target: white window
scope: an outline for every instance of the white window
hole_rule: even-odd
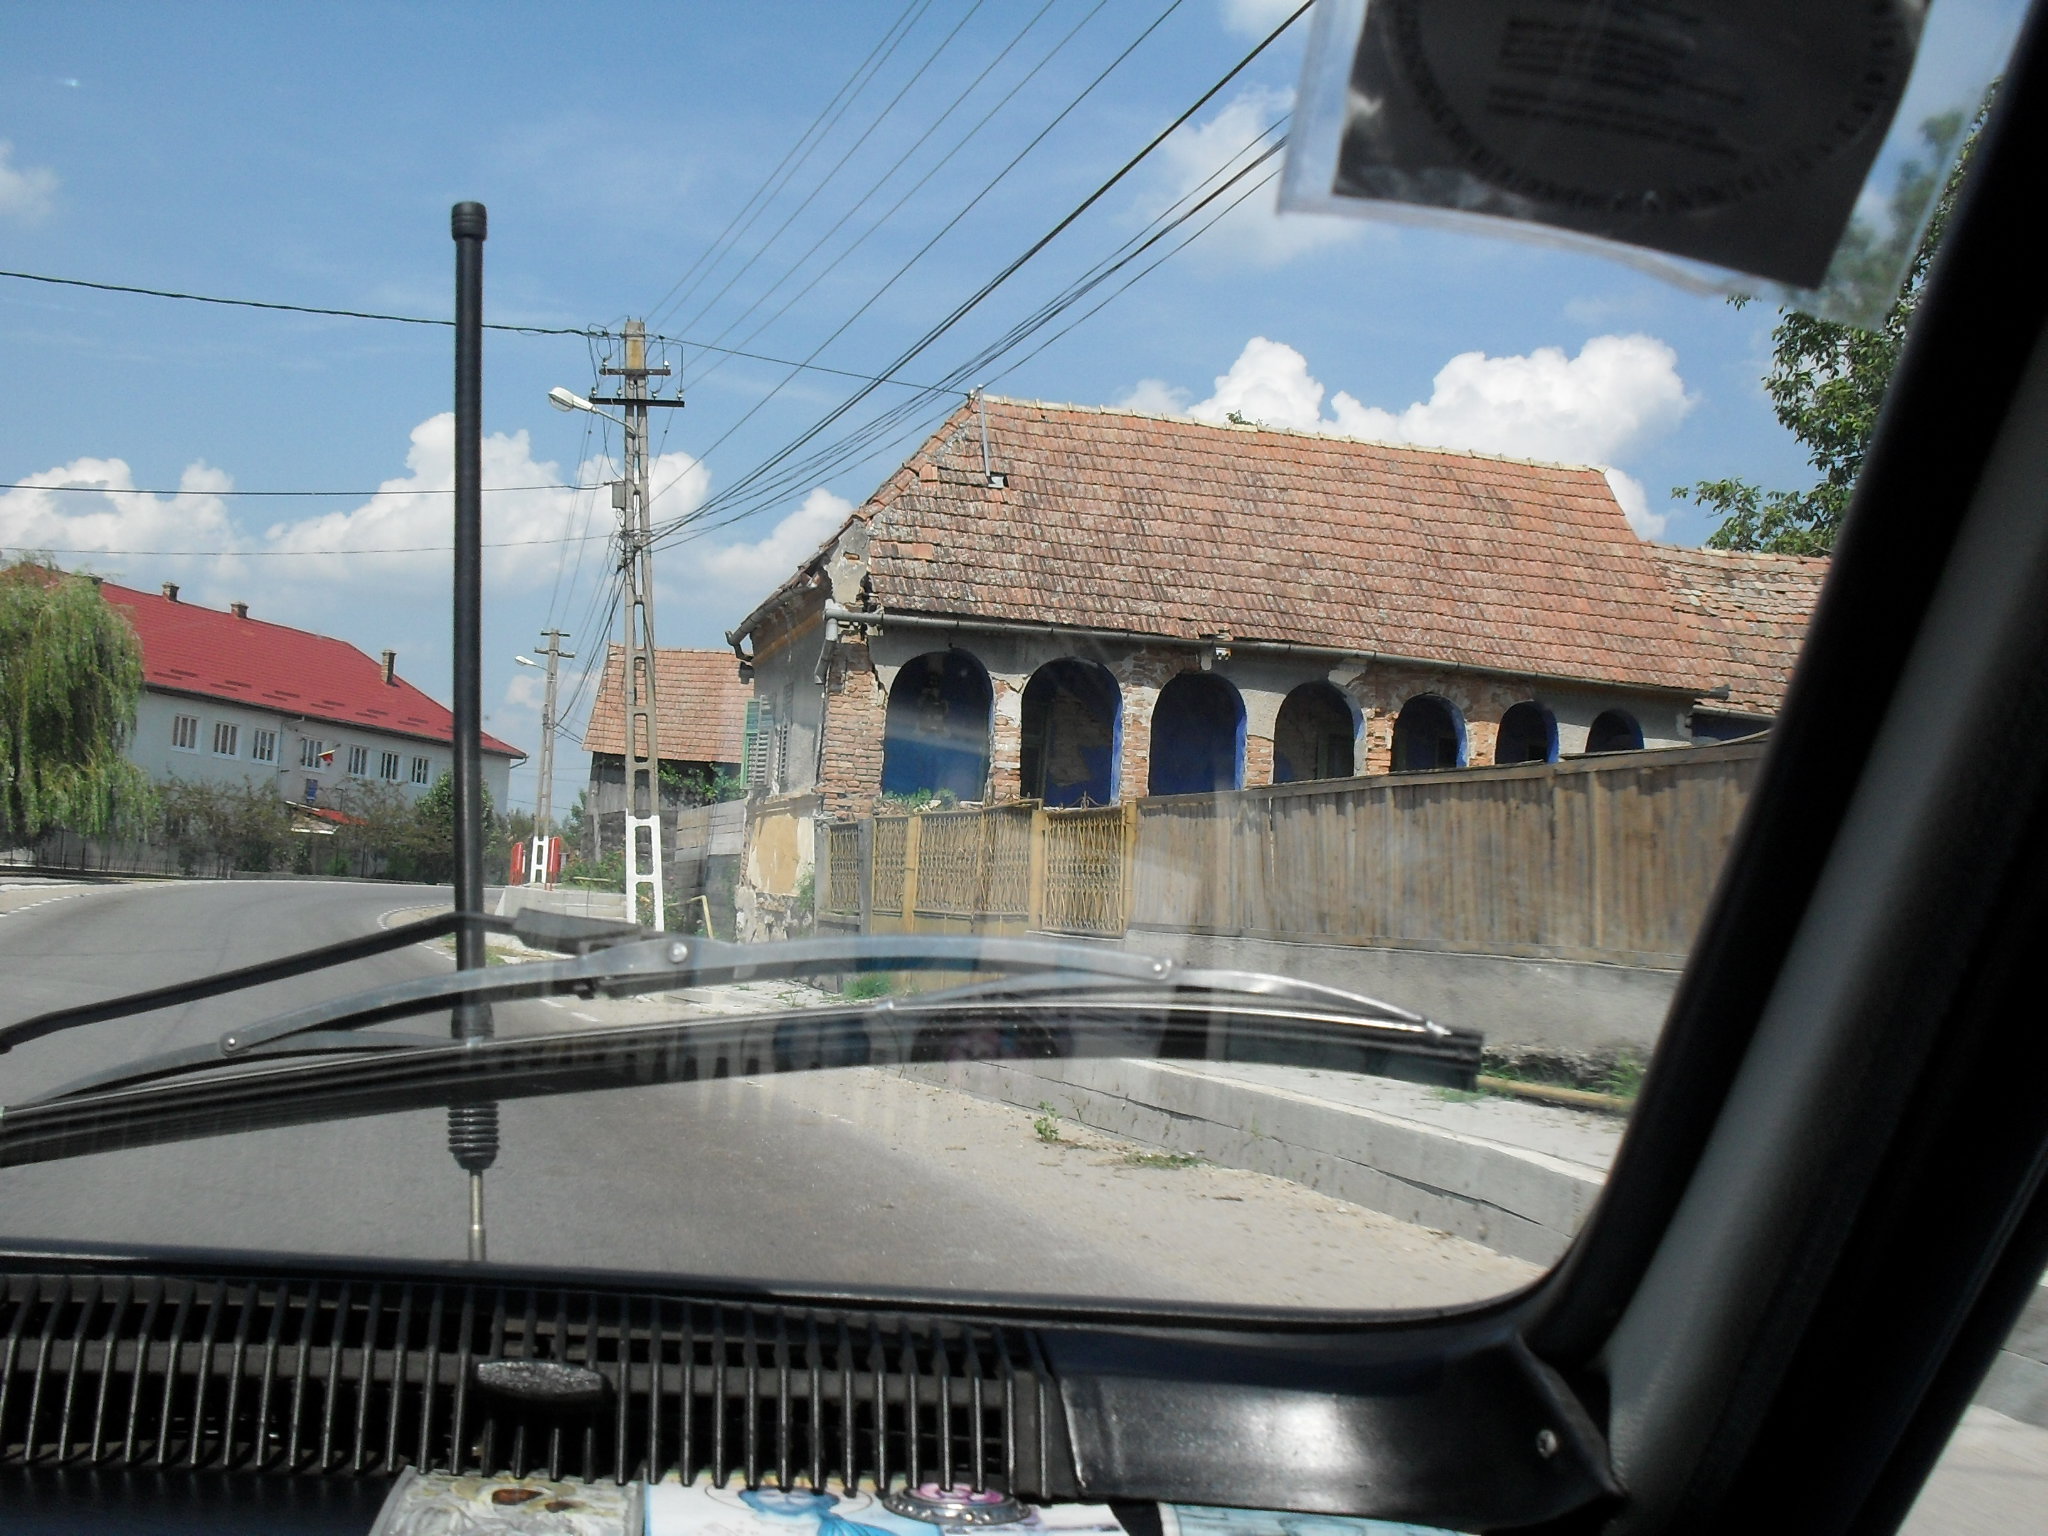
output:
[[[394,751],[385,751],[380,754],[379,777],[385,780],[395,782],[400,778],[400,754]]]
[[[215,756],[232,757],[237,756],[239,741],[239,728],[237,724],[218,720],[213,727],[212,748]]]
[[[173,748],[178,750],[197,751],[199,722],[197,717],[179,714],[173,717],[171,737]]]
[[[366,776],[368,771],[369,750],[366,746],[355,745],[348,748],[347,771],[349,775],[358,777]]]
[[[273,730],[256,729],[252,733],[250,756],[255,762],[275,763],[277,755],[277,732]]]
[[[411,783],[424,786],[430,782],[431,764],[429,757],[416,756],[411,759]]]
[[[301,743],[300,766],[317,771],[327,766],[331,766],[332,756],[331,751],[324,751],[322,743],[318,739],[304,738]]]

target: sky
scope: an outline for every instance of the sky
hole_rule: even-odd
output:
[[[426,318],[452,314],[451,204],[487,204],[486,320],[574,332],[645,319],[685,407],[655,413],[654,518],[675,528],[656,554],[659,642],[711,647],[957,406],[962,389],[1323,431],[1601,466],[1642,536],[1698,544],[1712,525],[1670,488],[1728,474],[1791,488],[1814,478],[1761,389],[1776,311],[1679,289],[1614,260],[1464,234],[1276,211],[1270,183],[1125,288],[1202,220],[1186,225],[1006,351],[993,346],[1228,167],[1243,167],[1290,106],[1303,62],[1304,20],[926,349],[911,347],[1042,238],[1227,72],[1293,8],[1267,0],[768,0],[609,8],[447,2],[426,7],[75,3],[0,13],[0,269],[119,285]],[[195,600],[397,651],[403,674],[448,698],[452,336],[447,327],[236,308],[0,278],[0,483],[0,544],[148,589],[173,579]],[[550,386],[591,393],[611,341],[491,332],[485,347],[485,706],[488,729],[530,750],[539,737],[540,674],[516,663],[550,626],[568,630],[556,803],[565,805],[588,768],[577,747],[612,609],[609,494],[619,442],[610,423],[548,407]],[[532,766],[514,770],[512,804],[532,805]],[[859,391],[837,424],[784,452]]]

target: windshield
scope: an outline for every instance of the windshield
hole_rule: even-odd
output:
[[[1616,1157],[1678,977],[1755,784],[1979,101],[1942,113],[1895,80],[1821,247],[1773,258],[1734,302],[1586,249],[1279,207],[1284,145],[1310,128],[1307,7],[1250,0],[920,4],[690,10],[636,23],[627,74],[590,16],[466,8],[236,17],[55,11],[12,18],[0,158],[0,317],[14,361],[0,436],[0,744],[0,1026],[425,922],[453,906],[459,757],[449,591],[460,445],[449,393],[448,203],[473,196],[483,268],[481,774],[490,931],[420,930],[348,963],[23,1038],[0,1062],[0,1245],[153,1248],[666,1275],[723,1286],[1328,1312],[1465,1306],[1528,1285],[1564,1254]],[[345,1005],[241,1058],[236,1033],[336,998],[451,975],[459,959],[562,982],[358,1020]],[[177,1133],[38,1143],[72,1092],[139,1092],[177,1057]],[[652,958],[629,987],[601,969],[631,926],[760,951],[760,973]],[[1855,296],[1823,287],[1852,206],[1885,229]],[[431,1076],[451,1029],[477,1046],[467,1088]],[[1351,125],[1337,190],[1386,178]],[[918,949],[940,939],[1067,945],[1010,956]],[[550,1085],[537,1041],[571,1056],[631,1043]]]

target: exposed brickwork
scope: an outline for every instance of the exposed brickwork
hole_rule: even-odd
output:
[[[875,672],[869,648],[863,639],[843,637],[830,656],[826,671],[825,723],[818,790],[823,812],[832,819],[871,812],[880,788],[888,697]]]
[[[1021,685],[1006,677],[992,677],[993,701],[993,719],[989,794],[994,801],[1021,798]]]
[[[1467,766],[1492,765],[1500,720],[1510,707],[1531,697],[1529,685],[1455,672],[1376,666],[1352,676],[1342,684],[1366,716],[1361,743],[1362,773],[1390,772],[1393,729],[1403,704],[1417,695],[1431,694],[1445,699],[1458,711],[1465,725]]]
[[[1271,738],[1247,733],[1245,749],[1244,784],[1248,787],[1273,783],[1274,761],[1274,745]]]

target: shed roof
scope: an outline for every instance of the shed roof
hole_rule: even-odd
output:
[[[1779,707],[1830,561],[1820,558],[1651,544],[1646,546],[1662,570],[1681,621],[1686,625],[1711,674],[1731,689],[1726,707],[1735,713],[1774,714]]]

